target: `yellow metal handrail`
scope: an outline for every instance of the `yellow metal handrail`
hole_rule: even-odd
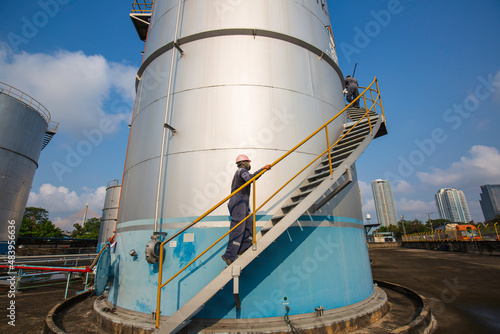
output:
[[[58,123],[51,121],[51,115],[49,111],[39,102],[35,99],[29,95],[14,87],[0,81],[0,94],[4,94],[24,104],[30,108],[38,112],[47,123],[48,125],[48,130],[56,131],[58,127]]]
[[[132,5],[132,13],[145,14],[151,14],[153,8],[154,0],[135,0],[135,1]]]
[[[271,164],[272,167],[280,162],[307,142],[313,137],[324,129],[327,135],[327,148],[316,157],[316,158],[303,168],[261,204],[256,208],[255,197],[256,199],[256,190],[255,185],[258,178],[268,170],[264,169],[236,190],[219,202],[206,212],[191,223],[162,242],[160,246],[159,263],[159,271],[157,295],[156,328],[159,328],[159,322],[161,295],[161,289],[174,279],[198,259],[223,239],[231,232],[244,222],[251,216],[253,216],[253,243],[256,243],[255,232],[255,217],[257,212],[275,196],[298,176],[323,156],[328,153],[328,157],[330,170],[330,174],[333,173],[332,162],[330,151],[358,125],[365,117],[368,121],[370,131],[372,131],[372,125],[369,113],[376,110],[376,105],[379,105],[383,117],[385,117],[384,111],[382,103],[376,76],[367,88],[360,87],[363,91],[360,95],[333,117],[319,128]],[[164,245],[198,223],[232,197],[250,184],[254,187],[252,192],[253,210],[242,220],[218,239],[211,245],[188,263],[164,283],[162,283],[163,261]],[[364,115],[344,134],[332,145],[329,144],[328,135],[328,125],[336,119],[361,98],[364,100],[365,107],[359,110],[365,110]],[[371,106],[367,108],[367,102],[372,102]],[[370,97],[366,98],[367,92],[370,92]],[[375,92],[377,97],[372,97]],[[375,85],[376,89],[370,88]]]

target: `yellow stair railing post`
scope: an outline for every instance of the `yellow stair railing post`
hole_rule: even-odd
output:
[[[480,223],[479,225],[478,223],[477,228],[480,238],[480,240],[483,241],[483,240],[480,230]],[[473,236],[473,232],[471,230],[471,232]]]
[[[253,234],[252,245],[255,245],[256,241],[256,181],[255,178],[252,182],[253,186],[253,202],[252,206],[253,210]]]
[[[331,156],[331,153],[329,141],[328,125],[325,125],[326,138],[328,153],[329,166],[330,174],[330,176],[333,172]]]

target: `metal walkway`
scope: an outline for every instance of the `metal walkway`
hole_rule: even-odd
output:
[[[161,319],[159,333],[175,333],[187,325],[192,317],[220,290],[234,278],[235,305],[239,308],[238,281],[241,271],[256,258],[273,242],[304,214],[312,214],[324,205],[352,181],[350,173],[350,168],[356,160],[362,153],[373,139],[387,133],[384,116],[358,108],[348,108],[347,111],[350,122],[344,125],[344,129],[336,145],[330,150],[330,154],[325,154],[316,165],[314,171],[306,178],[289,199],[262,229],[256,236],[256,244],[240,256],[205,287],[171,316],[165,319]],[[365,118],[367,113],[370,118]]]

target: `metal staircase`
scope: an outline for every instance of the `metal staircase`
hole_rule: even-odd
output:
[[[297,220],[303,213],[312,214],[319,209],[349,184],[352,180],[350,173],[350,167],[361,154],[371,141],[374,138],[378,137],[379,132],[386,134],[384,120],[380,119],[378,114],[373,113],[370,118],[372,122],[376,123],[372,130],[370,130],[368,119],[361,120],[355,130],[354,125],[360,120],[365,112],[365,109],[353,108],[347,110],[348,118],[354,121],[345,124],[343,132],[340,137],[341,139],[330,152],[331,156],[332,174],[330,170],[330,164],[328,155],[324,156],[321,161],[312,174],[306,178],[306,179],[292,195],[286,204],[280,209],[280,213],[275,215],[271,219],[260,231],[257,235],[257,241],[286,217],[288,221],[290,217],[296,218],[291,223]],[[343,175],[345,175],[343,182],[336,186],[335,183],[340,180]],[[305,202],[297,212],[294,210],[303,202]]]
[[[41,150],[42,150],[48,145],[52,138],[56,133],[56,131],[50,130],[48,129],[45,134]]]
[[[159,333],[175,333],[188,324],[193,316],[202,309],[207,302],[232,279],[234,280],[234,294],[237,308],[239,308],[238,280],[242,270],[256,258],[273,242],[295,222],[305,214],[312,214],[324,205],[352,181],[350,168],[356,160],[370,143],[372,139],[387,133],[384,116],[376,113],[367,108],[346,108],[350,122],[345,123],[343,132],[337,142],[330,151],[317,160],[313,171],[305,179],[274,216],[264,226],[255,237],[256,243],[226,268],[222,272],[171,316],[161,320]]]
[[[132,6],[132,10],[130,14],[131,19],[138,34],[140,39],[143,41],[146,41],[147,35],[152,14],[152,10],[154,1],[152,0],[135,0]]]

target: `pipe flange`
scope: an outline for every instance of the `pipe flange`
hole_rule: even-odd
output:
[[[158,262],[159,258],[161,244],[162,243],[158,240],[153,239],[148,242],[146,246],[145,254],[147,262],[153,264],[157,262]]]

